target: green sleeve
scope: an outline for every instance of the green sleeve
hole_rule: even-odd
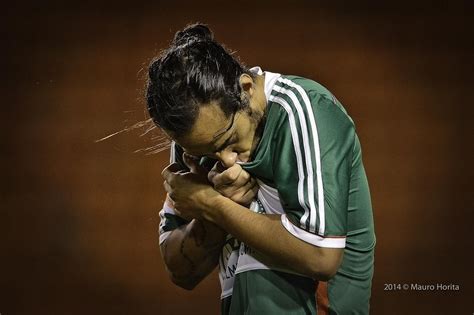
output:
[[[286,216],[282,221],[285,227],[294,235],[317,246],[341,248],[345,246],[345,237],[347,233],[347,215],[352,156],[355,134],[353,122],[339,103],[328,93],[321,93],[320,87],[315,88],[309,83],[296,80],[282,80],[275,96],[285,113],[286,119],[282,120],[274,139],[273,152],[273,169],[275,181]]]

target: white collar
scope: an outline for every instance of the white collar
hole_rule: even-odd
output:
[[[281,75],[281,74],[269,72],[267,71],[263,72],[261,68],[259,66],[255,66],[249,70],[259,75],[261,75],[265,74],[265,79],[264,90],[267,102],[268,102],[269,98],[270,98],[271,92],[276,81]]]

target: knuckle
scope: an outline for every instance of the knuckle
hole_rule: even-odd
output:
[[[213,177],[212,182],[213,184],[218,187],[228,184],[226,183],[228,182],[225,175],[221,174],[217,174]]]
[[[250,174],[247,171],[243,170],[242,170],[240,175],[245,181],[249,181],[251,178]]]
[[[214,183],[214,180],[218,174],[216,171],[212,170],[208,173],[208,180],[213,183]]]
[[[233,193],[233,191],[227,187],[219,186],[215,188],[216,190],[224,196],[227,197],[231,197]]]
[[[230,182],[232,182],[236,181],[240,172],[239,170],[235,168],[231,168],[227,173],[227,177]]]
[[[218,166],[219,162],[216,162],[212,168],[211,167],[211,171],[213,171],[217,173],[218,171]]]

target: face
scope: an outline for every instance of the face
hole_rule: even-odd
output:
[[[239,111],[227,118],[217,103],[211,103],[201,107],[198,117],[190,133],[180,139],[175,139],[178,144],[189,154],[196,156],[208,156],[220,160],[225,167],[229,167],[233,165],[237,162],[247,162],[258,143],[258,138],[256,132],[260,115],[254,108],[250,111],[244,110]]]

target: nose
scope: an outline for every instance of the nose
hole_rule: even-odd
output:
[[[223,150],[223,151],[216,153],[217,158],[220,160],[224,167],[228,168],[232,166],[236,163],[237,159],[237,153],[235,152],[230,151],[226,150]]]

